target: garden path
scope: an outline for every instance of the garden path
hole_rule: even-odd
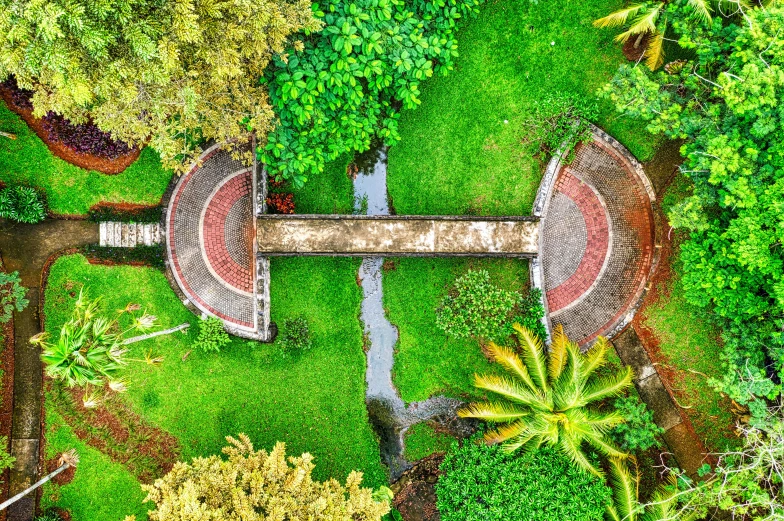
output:
[[[43,306],[42,283],[43,272],[50,258],[65,249],[98,242],[98,224],[86,221],[47,220],[37,225],[16,224],[0,219],[0,249],[6,270],[19,272],[23,286],[27,288],[28,307],[21,312],[14,312],[15,353],[14,358],[14,381],[11,450],[16,462],[10,474],[10,494],[19,493],[39,478],[39,454],[42,420],[43,372],[39,348],[30,344],[29,339],[41,331],[40,310]],[[18,501],[8,508],[8,521],[31,521],[34,515],[35,503],[33,494]]]

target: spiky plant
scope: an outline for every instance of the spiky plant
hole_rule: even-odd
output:
[[[667,484],[661,485],[656,489],[651,497],[650,502],[644,505],[639,503],[639,475],[634,458],[623,460],[610,458],[610,484],[613,492],[612,501],[607,507],[606,516],[607,521],[695,521],[699,516],[694,512],[686,512],[678,508],[678,491],[675,474],[669,474]],[[635,466],[633,470],[628,466],[629,461]]]
[[[64,381],[69,387],[78,386],[102,386],[107,382],[111,390],[123,390],[125,385],[118,373],[131,360],[126,358],[128,344],[147,337],[126,338],[131,332],[144,331],[153,326],[156,320],[154,316],[146,314],[139,316],[133,314],[140,306],[130,305],[119,311],[115,317],[108,318],[99,314],[100,299],[88,300],[83,292],[79,293],[72,316],[62,327],[56,342],[52,343],[48,341],[48,336],[45,332],[32,338],[30,342],[41,346],[42,350],[41,358],[45,365],[47,374],[56,379]],[[119,317],[126,313],[131,315],[131,324],[124,330],[119,327]],[[96,399],[93,393],[85,393],[85,397],[89,396]]]
[[[655,70],[663,64],[664,60],[663,44],[670,19],[671,10],[669,0],[652,1],[649,0],[627,6],[593,22],[594,26],[604,28],[624,27],[624,31],[614,38],[617,42],[625,43],[634,37],[634,48],[638,48],[643,39],[647,35],[651,37],[644,53],[645,62],[649,69]],[[748,4],[746,0],[687,0],[687,5],[691,7],[692,16],[703,21],[710,22],[715,11],[727,16],[733,15]]]
[[[586,457],[584,450],[588,445],[607,457],[623,458],[627,455],[614,444],[609,436],[609,430],[625,420],[617,411],[602,410],[599,405],[603,400],[620,395],[632,382],[632,371],[628,366],[617,374],[599,377],[595,372],[606,363],[606,355],[611,346],[606,339],[600,337],[588,352],[582,353],[576,343],[569,341],[560,326],[555,327],[548,356],[540,339],[528,329],[514,325],[523,357],[513,349],[491,343],[487,350],[492,359],[505,369],[509,376],[475,375],[475,386],[500,395],[502,401],[474,403],[458,411],[459,415],[501,424],[497,429],[487,432],[485,438],[488,443],[503,443],[506,450],[513,451],[519,449],[530,450],[547,443],[557,447],[577,464],[593,474],[602,475],[602,471]]]

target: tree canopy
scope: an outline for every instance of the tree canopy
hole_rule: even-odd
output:
[[[718,16],[710,22],[693,18],[685,12],[673,22],[680,43],[694,58],[669,64],[662,73],[652,74],[640,67],[623,66],[604,91],[626,115],[647,119],[650,131],[685,141],[680,153],[686,158],[681,171],[693,181],[693,192],[669,215],[671,225],[689,230],[689,239],[682,245],[683,283],[688,301],[709,311],[724,327],[726,378],[718,386],[740,403],[749,403],[756,412],[764,411],[764,404],[754,397],[773,397],[781,392],[773,373],[784,376],[784,337],[781,330],[784,311],[784,167],[784,9],[759,7],[745,10],[743,15],[729,20]]]
[[[142,485],[147,494],[147,501],[154,501],[158,508],[148,514],[152,521],[182,521],[211,519],[252,521],[257,520],[281,521],[299,519],[345,521],[377,521],[390,510],[386,500],[377,501],[371,489],[361,487],[362,474],[354,471],[349,475],[344,486],[333,479],[323,482],[313,481],[311,476],[314,466],[311,454],[286,458],[284,443],[277,443],[272,451],[255,450],[247,436],[240,434],[239,439],[227,438],[230,444],[222,450],[229,458],[225,460],[215,455],[205,458],[194,458],[191,463],[178,462],[168,474],[151,485]]]
[[[246,138],[250,130],[265,134],[271,129],[274,117],[265,87],[257,81],[274,55],[285,61],[285,50],[293,32],[317,30],[320,25],[313,17],[309,0],[55,0],[44,2],[33,0],[0,0],[0,81],[13,74],[19,86],[33,91],[34,114],[39,117],[53,111],[78,124],[90,120],[117,139],[136,145],[148,143],[160,153],[166,165],[177,169],[199,139],[214,139],[220,142]]]

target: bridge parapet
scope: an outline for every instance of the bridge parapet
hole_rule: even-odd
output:
[[[537,219],[532,217],[405,216],[319,215],[265,215],[256,218],[257,252],[265,256],[319,255],[340,256],[413,256],[436,257],[472,256],[495,257],[532,257],[538,254],[539,224]]]

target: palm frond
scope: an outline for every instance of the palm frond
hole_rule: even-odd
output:
[[[615,40],[624,43],[633,36],[637,36],[649,33],[656,33],[657,31],[656,23],[661,11],[662,5],[655,7],[635,18],[629,28],[624,32],[616,36]]]
[[[539,390],[534,383],[527,369],[518,355],[513,350],[506,347],[500,346],[490,341],[487,351],[494,361],[498,362],[501,365],[509,372],[518,377],[534,392]]]
[[[645,7],[645,4],[635,4],[616,11],[605,17],[596,20],[592,23],[595,27],[604,28],[609,28],[621,26],[627,22],[629,18],[635,16],[639,11]]]
[[[510,404],[501,402],[484,402],[480,403],[472,403],[458,411],[458,416],[466,418],[476,418],[495,423],[507,422],[521,418],[530,415],[529,411],[522,410]]]
[[[543,405],[541,396],[520,385],[515,381],[503,376],[489,375],[475,375],[474,380],[474,384],[476,387],[490,391],[500,395],[508,399],[525,405],[542,407]]]
[[[508,440],[522,436],[527,439],[531,439],[534,435],[530,434],[526,435],[528,428],[528,424],[522,421],[515,421],[501,426],[496,429],[486,432],[484,436],[485,441],[490,444],[495,444],[508,441]],[[507,450],[514,450],[507,447]],[[518,448],[521,444],[514,448]]]
[[[560,442],[558,445],[559,450],[579,467],[590,473],[603,478],[605,474],[589,461],[581,449],[580,443],[570,436],[566,435],[560,438]]]
[[[627,365],[620,373],[611,376],[595,379],[586,387],[585,391],[580,398],[582,404],[586,404],[607,398],[619,396],[626,389],[632,384],[632,369]]]
[[[585,365],[583,373],[586,377],[593,373],[597,369],[603,366],[607,361],[607,353],[613,348],[611,343],[604,337],[599,337],[593,345],[585,354]]]
[[[613,506],[616,513],[615,519],[621,519],[625,521],[636,521],[639,508],[638,498],[639,490],[639,475],[633,476],[627,464],[627,461],[616,458],[609,459],[610,467],[610,483],[612,491]]]
[[[548,372],[552,380],[559,378],[566,363],[567,349],[567,345],[569,341],[564,332],[562,325],[558,324],[554,329],[552,336],[552,340],[549,346],[548,359]]]
[[[582,438],[583,440],[596,449],[602,454],[609,458],[616,458],[623,459],[629,456],[629,454],[624,452],[609,441],[607,435],[596,432],[584,432]]]
[[[523,359],[532,378],[535,384],[546,394],[549,390],[549,385],[547,371],[547,363],[541,339],[529,329],[515,323],[514,327],[521,345],[523,352]]]
[[[645,63],[648,68],[653,71],[659,68],[664,62],[664,53],[663,49],[664,33],[666,30],[666,24],[660,32],[655,33],[653,37],[650,41],[644,55],[646,59]]]
[[[698,18],[704,21],[710,22],[712,19],[711,12],[711,8],[707,0],[687,0],[687,4],[691,6]]]

